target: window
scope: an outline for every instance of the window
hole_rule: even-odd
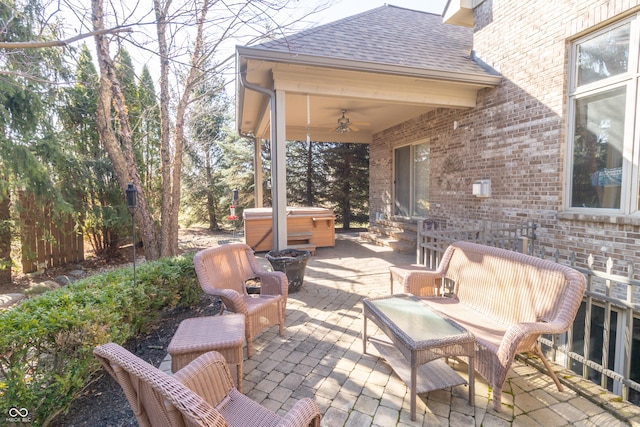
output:
[[[590,332],[589,336],[585,336],[585,328],[586,306],[583,301],[573,322],[573,337],[572,350],[581,356],[585,356],[585,339],[587,342],[588,353],[585,358],[601,365],[603,361],[603,342],[605,337],[604,328],[606,314],[604,306],[596,304],[592,305],[591,310]],[[625,353],[624,331],[626,327],[626,315],[613,308],[609,316],[609,324],[607,364],[607,368],[624,375]],[[631,340],[631,352],[629,359],[629,379],[635,382],[640,382],[640,319],[635,317],[632,319],[633,329]],[[587,366],[575,359],[570,360],[570,369],[581,376],[586,370],[587,378],[597,384],[602,384],[602,375],[596,370]],[[611,378],[606,378],[607,389],[619,395],[622,393],[622,386],[619,381],[615,381]],[[640,392],[629,388],[628,401],[640,406]]]
[[[575,210],[588,210],[600,212],[631,214],[638,211],[638,151],[640,147],[638,135],[634,135],[635,117],[640,114],[639,98],[636,91],[640,77],[638,59],[638,29],[640,25],[640,17],[616,24],[574,42],[571,57],[571,78],[568,113],[569,131],[568,180],[567,193],[568,207]]]

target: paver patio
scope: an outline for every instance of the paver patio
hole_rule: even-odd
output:
[[[491,393],[485,381],[476,374],[474,407],[469,406],[467,385],[418,395],[416,421],[411,421],[409,415],[409,389],[377,355],[375,348],[369,344],[368,354],[363,355],[361,337],[363,323],[361,299],[389,294],[389,265],[412,263],[414,256],[395,253],[388,248],[374,246],[360,241],[355,234],[337,235],[335,248],[320,248],[308,262],[303,287],[297,292],[289,295],[284,337],[278,337],[276,326],[255,338],[253,358],[244,360],[244,394],[277,412],[287,411],[299,398],[312,397],[318,403],[322,416],[321,426],[343,426],[514,426],[640,426],[640,408],[626,403],[592,383],[575,377],[570,371],[558,374],[571,383],[560,393],[549,376],[518,360],[514,363],[504,387],[502,412],[495,412],[490,401]],[[463,378],[467,378],[465,363],[450,361]],[[163,370],[170,372],[169,356],[160,365]],[[585,390],[592,398],[584,398],[573,389]],[[258,254],[260,262],[269,265],[262,254]],[[375,332],[375,325],[369,322],[370,333]],[[396,293],[401,291],[396,284]]]

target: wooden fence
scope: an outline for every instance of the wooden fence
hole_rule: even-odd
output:
[[[73,262],[78,262],[84,260],[84,246],[82,233],[76,229],[75,221],[70,215],[62,219],[55,218],[49,206],[42,208],[35,205],[32,199],[21,197],[21,203],[22,209],[20,214],[21,228],[21,260],[23,273],[35,272],[39,269],[55,267]]]

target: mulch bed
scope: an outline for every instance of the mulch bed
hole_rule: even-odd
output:
[[[111,376],[101,369],[91,379],[90,383],[73,403],[66,414],[62,414],[55,418],[50,425],[54,427],[96,426],[107,427],[134,427],[138,424],[120,386]],[[158,322],[151,326],[147,332],[126,343],[124,347],[142,359],[157,367],[167,354],[167,348],[180,322],[187,318],[214,315],[220,313],[220,305],[204,294],[197,306],[190,308],[171,309],[163,312]]]

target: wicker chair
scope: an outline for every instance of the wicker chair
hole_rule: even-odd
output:
[[[248,245],[241,243],[232,243],[206,249],[199,252],[194,256],[194,265],[200,285],[205,293],[218,296],[229,310],[236,313],[241,313],[245,315],[245,333],[247,344],[247,356],[251,358],[253,351],[252,343],[255,336],[268,327],[279,324],[279,335],[283,337],[283,329],[288,291],[288,283],[286,275],[281,272],[270,272],[263,269],[258,265],[252,250]],[[245,282],[252,278],[260,278],[260,295],[249,295],[246,290]]]
[[[94,348],[94,354],[110,375],[114,377],[123,389],[126,396],[141,427],[188,426],[237,426],[241,427],[258,426],[311,426],[318,427],[320,423],[320,416],[317,404],[311,399],[305,398],[295,403],[285,416],[281,417],[242,394],[234,387],[230,372],[223,357],[215,351],[203,354],[172,376],[163,372],[134,355],[114,342]]]

